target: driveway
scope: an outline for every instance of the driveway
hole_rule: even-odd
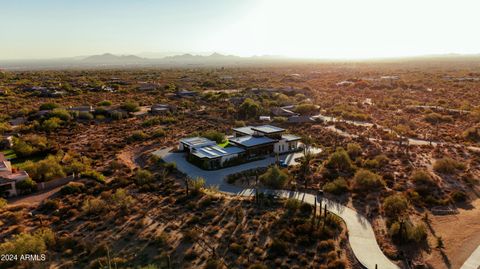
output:
[[[318,202],[321,198],[323,204],[327,204],[327,210],[337,215],[343,219],[348,229],[349,238],[349,242],[354,253],[359,262],[366,268],[371,269],[398,269],[399,267],[389,260],[383,253],[377,243],[373,229],[371,225],[367,219],[352,209],[327,199],[310,194],[299,192],[283,190],[272,190],[264,189],[260,191],[267,193],[275,194],[284,198],[294,198],[313,205],[316,198]],[[275,158],[269,158],[232,167],[211,171],[202,170],[186,161],[184,154],[171,152],[169,148],[154,151],[153,153],[168,163],[176,163],[177,169],[191,177],[200,177],[204,178],[207,186],[218,186],[219,191],[230,194],[244,196],[253,196],[256,190],[249,188],[243,188],[231,185],[225,182],[224,179],[229,174],[236,173],[254,168],[265,167],[275,162]]]
[[[471,255],[465,262],[460,269],[476,269],[480,268],[480,245]]]

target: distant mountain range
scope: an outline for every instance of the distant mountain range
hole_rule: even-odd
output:
[[[84,62],[97,63],[125,63],[138,62],[142,62],[146,60],[147,59],[143,58],[133,55],[120,55],[120,56],[109,53],[104,53],[106,54],[99,55],[95,55],[89,56],[81,60]]]
[[[140,57],[137,55],[117,55],[110,53],[106,53],[99,55],[81,56],[66,58],[49,59],[39,60],[0,60],[0,69],[22,70],[29,69],[58,69],[81,68],[98,68],[121,67],[184,67],[231,66],[269,65],[280,63],[314,63],[341,62],[345,63],[352,62],[413,62],[418,61],[445,62],[449,63],[458,61],[465,62],[480,62],[480,54],[464,55],[455,54],[431,55],[397,58],[369,59],[360,60],[324,59],[311,59],[291,58],[280,56],[271,55],[243,57],[232,55],[226,55],[215,52],[208,55],[182,54],[170,55],[173,53],[145,53],[139,54],[154,56],[167,55],[160,58]]]

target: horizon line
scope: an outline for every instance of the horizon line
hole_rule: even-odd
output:
[[[217,54],[224,56],[236,57],[246,59],[258,57],[270,57],[274,59],[294,60],[321,61],[358,61],[381,60],[393,60],[415,58],[442,57],[455,56],[461,57],[480,56],[480,52],[476,53],[459,53],[453,52],[445,53],[423,54],[415,54],[400,56],[383,56],[361,57],[316,57],[294,56],[283,55],[265,54],[255,54],[244,56],[229,53],[211,52],[180,52],[177,54],[172,54],[159,57],[144,57],[139,55],[148,53],[153,54],[157,53],[160,54],[164,52],[155,52],[125,53],[119,53],[106,52],[97,54],[68,56],[44,58],[22,58],[0,59],[0,61],[4,62],[27,61],[44,61],[67,60],[75,60],[78,58],[84,58],[78,60],[82,60],[92,56],[113,55],[118,57],[131,56],[135,56],[147,60],[160,60],[172,57],[187,55],[208,57]]]

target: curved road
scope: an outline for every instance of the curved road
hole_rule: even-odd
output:
[[[349,242],[356,258],[365,268],[372,269],[398,269],[399,267],[387,258],[383,253],[377,243],[373,229],[371,225],[367,219],[352,209],[322,197],[322,203],[327,205],[327,209],[343,219],[348,229],[349,238]],[[201,177],[205,179],[207,185],[212,186],[218,186],[219,191],[230,194],[245,196],[252,196],[256,190],[252,189],[238,187],[226,183],[224,179],[227,175],[259,167],[265,167],[275,162],[275,158],[269,158],[236,166],[213,171],[209,171],[203,170],[187,162],[183,153],[178,153],[170,152],[171,147],[159,150],[153,152],[153,154],[161,158],[168,163],[176,163],[177,169],[193,178],[197,177]],[[264,189],[262,192],[273,194],[286,198],[294,198],[313,205],[316,197],[314,195],[300,192],[281,190],[270,190]]]
[[[460,269],[476,269],[480,268],[480,246],[476,248],[476,249],[471,255],[465,262]]]

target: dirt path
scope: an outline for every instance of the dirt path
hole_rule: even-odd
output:
[[[461,266],[478,246],[480,245],[480,220],[480,198],[472,202],[473,208],[465,209],[459,209],[459,214],[455,215],[439,216],[431,216],[432,226],[437,236],[441,236],[445,246],[445,252],[448,258],[452,268],[460,268]],[[435,268],[450,268],[441,260],[443,260],[439,252],[434,250],[426,260]],[[431,242],[432,247],[435,247],[436,242]]]
[[[33,205],[37,205],[43,201],[47,199],[57,193],[63,186],[60,186],[53,189],[43,192],[37,193],[27,196],[15,198],[8,201],[8,205],[17,205],[22,204]]]

